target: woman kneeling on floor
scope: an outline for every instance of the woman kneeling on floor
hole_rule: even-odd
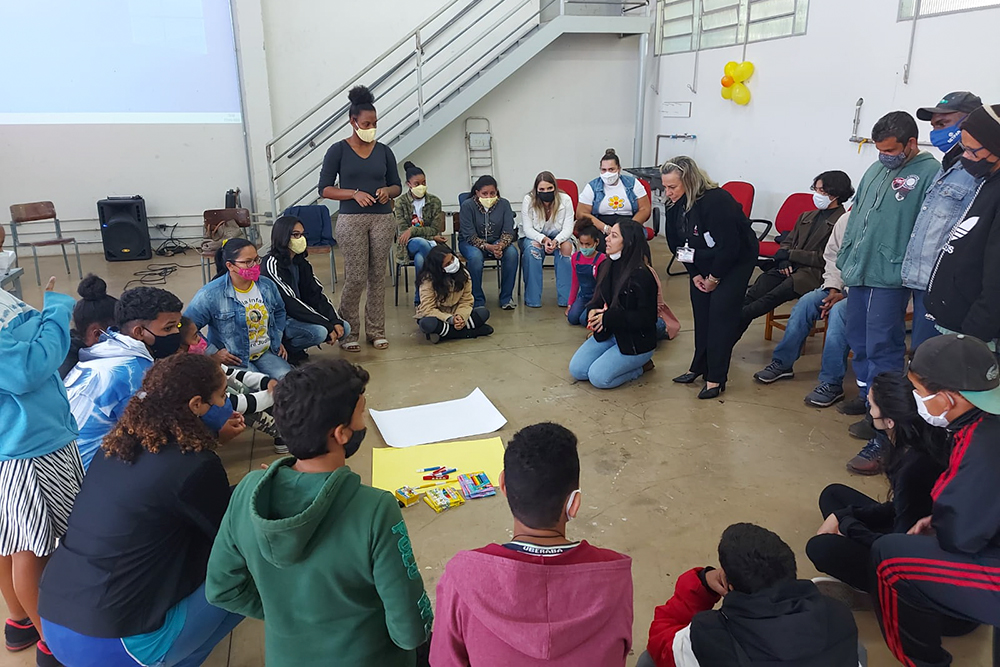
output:
[[[587,306],[587,327],[593,333],[574,354],[569,366],[570,373],[576,380],[589,380],[593,386],[602,389],[613,388],[639,377],[653,368],[652,357],[657,341],[657,283],[645,262],[648,246],[642,226],[626,219],[612,226],[606,241],[609,260],[600,265],[594,296]]]
[[[471,277],[457,256],[446,246],[438,245],[427,254],[423,270],[418,277],[419,302],[416,312],[419,327],[427,339],[437,344],[442,339],[473,338],[492,334],[494,329],[486,323],[491,315],[486,307],[474,307],[474,299],[472,295]]]

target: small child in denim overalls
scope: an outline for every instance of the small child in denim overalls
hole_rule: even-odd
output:
[[[593,296],[596,284],[597,270],[601,262],[605,260],[606,255],[596,250],[602,237],[599,231],[593,226],[587,226],[579,233],[578,240],[579,250],[573,254],[571,262],[572,268],[572,281],[568,307],[566,313],[570,325],[585,325],[587,321],[586,306]]]

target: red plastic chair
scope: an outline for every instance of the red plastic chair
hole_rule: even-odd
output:
[[[792,230],[799,217],[804,213],[815,209],[812,195],[808,193],[796,193],[789,196],[781,206],[775,218],[773,225],[778,235]],[[771,221],[763,220],[752,220],[751,223],[766,223],[765,231],[759,235],[759,257],[764,258],[772,257],[780,247],[780,243],[762,240],[770,230],[772,225]]]
[[[727,191],[742,207],[745,215],[750,218],[755,194],[755,190],[753,185],[747,182],[739,181],[729,181],[720,187]]]
[[[570,196],[573,206],[574,216],[579,203],[579,190],[577,185],[574,181],[567,179],[558,179],[556,181],[558,188]]]
[[[651,209],[651,214],[648,221],[652,226],[652,228],[644,226],[647,241],[651,240],[658,234],[660,225],[658,210],[654,206]],[[639,178],[639,180],[643,185],[650,200],[650,203],[652,207],[652,188],[648,180]]]

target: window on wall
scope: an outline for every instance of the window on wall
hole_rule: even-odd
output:
[[[1000,6],[1000,0],[920,0],[920,8],[919,13],[920,17],[930,16]],[[898,20],[909,20],[913,18],[917,4],[917,0],[900,0]]]
[[[660,55],[737,45],[745,41],[753,42],[805,34],[809,0],[657,0],[657,29],[656,54]]]

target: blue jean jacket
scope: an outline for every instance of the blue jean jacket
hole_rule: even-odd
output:
[[[191,319],[200,330],[208,326],[209,353],[223,348],[242,360],[244,364],[249,363],[249,330],[247,325],[244,306],[237,300],[231,280],[228,273],[204,285],[195,295],[184,314]],[[261,277],[257,284],[268,313],[268,333],[271,343],[271,351],[278,354],[286,322],[285,306],[277,286],[269,278]]]
[[[960,220],[974,198],[978,181],[964,170],[959,160],[948,169],[939,171],[927,191],[908,243],[901,269],[903,287],[923,291],[927,290],[933,268],[941,249],[951,230]]]

